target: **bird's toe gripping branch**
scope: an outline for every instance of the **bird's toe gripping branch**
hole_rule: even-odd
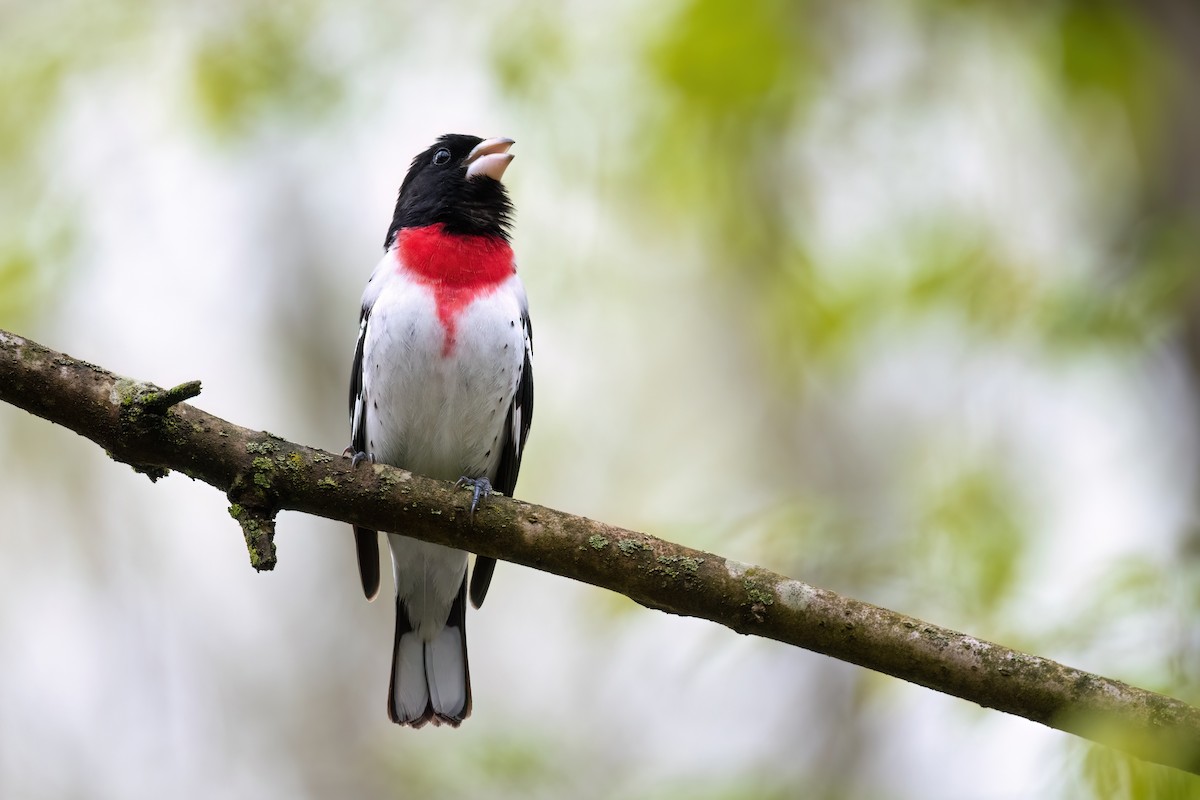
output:
[[[356,451],[352,446],[347,448],[343,451],[342,456],[351,458],[351,465],[352,469],[356,469],[361,463],[369,461],[372,465],[377,462],[373,453],[369,453],[362,451]]]
[[[462,476],[456,482],[455,487],[468,487],[473,489],[472,500],[469,513],[473,516],[481,499],[485,499],[491,495],[493,491],[491,484],[487,477],[473,478]]]

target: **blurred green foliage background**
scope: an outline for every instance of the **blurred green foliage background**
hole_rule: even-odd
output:
[[[214,3],[56,2],[0,4],[0,325],[109,368],[163,384],[201,377],[206,410],[336,451],[345,444],[344,389],[361,287],[375,260],[408,159],[444,131],[513,136],[517,160],[506,178],[518,207],[516,246],[537,326],[538,413],[518,493],[528,499],[661,535],[1200,704],[1200,82],[1200,7],[1190,0],[1006,3],[903,0],[561,4]],[[476,715],[458,731],[397,731],[383,713],[391,608],[359,602],[348,531],[325,521],[283,516],[277,573],[253,576],[218,495],[177,475],[153,487],[82,440],[12,409],[0,409],[0,520],[0,797],[888,797],[1200,797],[1200,781],[824,658],[641,610],[622,598],[503,565],[487,607],[471,618]]]

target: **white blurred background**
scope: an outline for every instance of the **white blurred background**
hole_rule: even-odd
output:
[[[1019,14],[991,4],[876,0],[850,8],[833,2],[539,4],[217,3],[61,2],[0,4],[0,326],[123,374],[165,385],[202,379],[197,405],[240,424],[337,452],[348,442],[345,393],[361,288],[379,255],[398,185],[412,157],[442,132],[513,136],[517,158],[505,177],[518,209],[514,245],[533,308],[537,411],[517,493],[524,499],[653,533],[1195,703],[1200,701],[1200,557],[1197,395],[1200,354],[1200,13],[1189,1],[1019,3]],[[176,473],[154,485],[76,435],[4,405],[0,419],[0,798],[280,797],[881,798],[1200,797],[1200,780],[1128,760],[1054,731],[809,653],[642,609],[613,594],[501,563],[485,608],[469,617],[475,713],[458,731],[393,727],[385,714],[393,604],[362,602],[348,526],[284,512],[278,521],[278,569],[256,575],[221,494]]]

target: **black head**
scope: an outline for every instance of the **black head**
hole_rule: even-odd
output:
[[[470,135],[448,134],[442,136],[429,148],[414,159],[401,186],[393,220],[385,241],[385,249],[390,248],[400,228],[419,227],[441,223],[449,233],[498,236],[507,240],[513,206],[499,178],[513,157],[507,152],[513,140],[500,138],[485,140]]]

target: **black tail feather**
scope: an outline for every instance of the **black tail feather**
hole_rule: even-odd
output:
[[[373,600],[379,592],[381,579],[378,535],[376,531],[354,526],[354,531],[358,565],[363,591],[368,601]]]
[[[470,582],[470,598],[472,605],[476,608],[480,608],[484,600],[496,566],[496,559],[488,557],[477,557],[475,563]]]

